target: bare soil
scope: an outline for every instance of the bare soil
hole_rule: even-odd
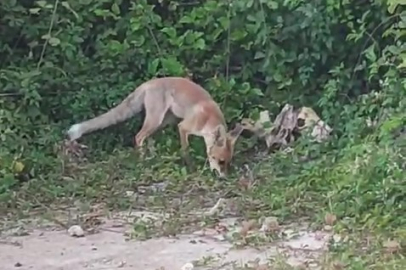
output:
[[[221,221],[227,228],[226,233],[213,229],[204,229],[188,234],[181,234],[174,237],[158,237],[142,241],[128,238],[128,233],[133,227],[125,224],[117,218],[105,218],[96,232],[91,234],[86,232],[83,237],[71,237],[67,230],[50,226],[35,226],[27,229],[25,235],[17,236],[11,231],[3,232],[0,241],[0,253],[1,269],[60,270],[105,269],[131,269],[154,270],[161,269],[180,270],[187,263],[192,263],[195,269],[233,269],[250,265],[266,264],[270,261],[278,262],[295,267],[306,266],[311,269],[319,269],[319,259],[323,254],[332,235],[324,231],[309,231],[305,227],[297,228],[288,228],[292,226],[282,226],[280,232],[285,236],[281,239],[267,242],[255,247],[250,246],[236,247],[235,243],[228,238],[234,232],[239,232],[237,219],[225,219]],[[290,269],[283,267],[271,269]]]

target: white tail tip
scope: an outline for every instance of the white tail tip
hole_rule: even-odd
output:
[[[68,135],[71,141],[76,140],[82,136],[81,127],[81,125],[79,124],[75,124],[70,127],[70,128],[67,132]]]

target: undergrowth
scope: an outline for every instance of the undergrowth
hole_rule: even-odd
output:
[[[406,161],[406,118],[405,41],[406,15],[402,1],[358,1],[357,5],[349,1],[235,1],[231,2],[201,1],[188,5],[181,1],[82,1],[35,1],[28,3],[9,0],[0,3],[0,177],[0,213],[4,219],[28,215],[34,211],[74,205],[77,201],[90,205],[101,204],[114,211],[132,208],[164,209],[181,197],[183,207],[199,206],[202,202],[209,205],[221,197],[238,198],[240,215],[246,218],[273,215],[286,224],[303,216],[320,228],[326,213],[334,213],[338,221],[333,230],[353,234],[353,242],[344,248],[331,251],[335,258],[350,263],[350,269],[396,269],[405,262],[401,257],[383,255],[380,244],[387,239],[396,239],[401,245],[406,245]],[[253,149],[261,149],[262,143],[246,135],[238,140],[231,177],[226,181],[220,181],[213,177],[205,165],[203,142],[197,138],[192,138],[191,155],[196,161],[196,170],[188,171],[179,160],[179,145],[176,128],[169,128],[155,135],[147,160],[139,159],[133,148],[132,139],[140,125],[140,118],[84,137],[82,142],[88,146],[87,160],[74,164],[66,162],[58,151],[66,129],[72,123],[95,116],[113,106],[144,80],[165,75],[187,76],[205,87],[221,106],[230,125],[243,117],[255,118],[261,110],[268,109],[274,118],[285,103],[314,108],[323,120],[333,128],[332,137],[320,144],[311,141],[306,134],[291,146],[292,151],[279,151],[265,156],[253,153]],[[128,194],[151,184],[162,182],[169,183],[164,193],[136,202]],[[248,189],[240,189],[239,182],[248,168],[254,176],[255,185]],[[375,243],[364,250],[365,238],[373,235]]]

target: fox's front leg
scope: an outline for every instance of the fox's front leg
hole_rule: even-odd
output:
[[[182,157],[184,161],[186,166],[190,168],[192,167],[192,164],[190,156],[188,150],[189,144],[188,139],[189,133],[186,128],[185,130],[184,123],[185,122],[182,122],[178,124],[178,128],[180,137],[181,147]]]

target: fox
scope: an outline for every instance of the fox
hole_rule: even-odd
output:
[[[142,83],[116,106],[104,113],[91,119],[72,125],[66,132],[70,141],[76,141],[84,135],[125,121],[144,110],[145,115],[142,127],[134,137],[135,149],[142,149],[145,140],[156,132],[170,124],[177,123],[182,156],[186,164],[190,166],[190,158],[188,154],[189,140],[189,135],[203,137],[206,148],[206,153],[210,169],[221,179],[227,178],[229,167],[233,157],[236,141],[244,129],[238,122],[232,130],[228,131],[226,122],[222,111],[207,90],[190,79],[181,77],[162,77],[153,78]]]

